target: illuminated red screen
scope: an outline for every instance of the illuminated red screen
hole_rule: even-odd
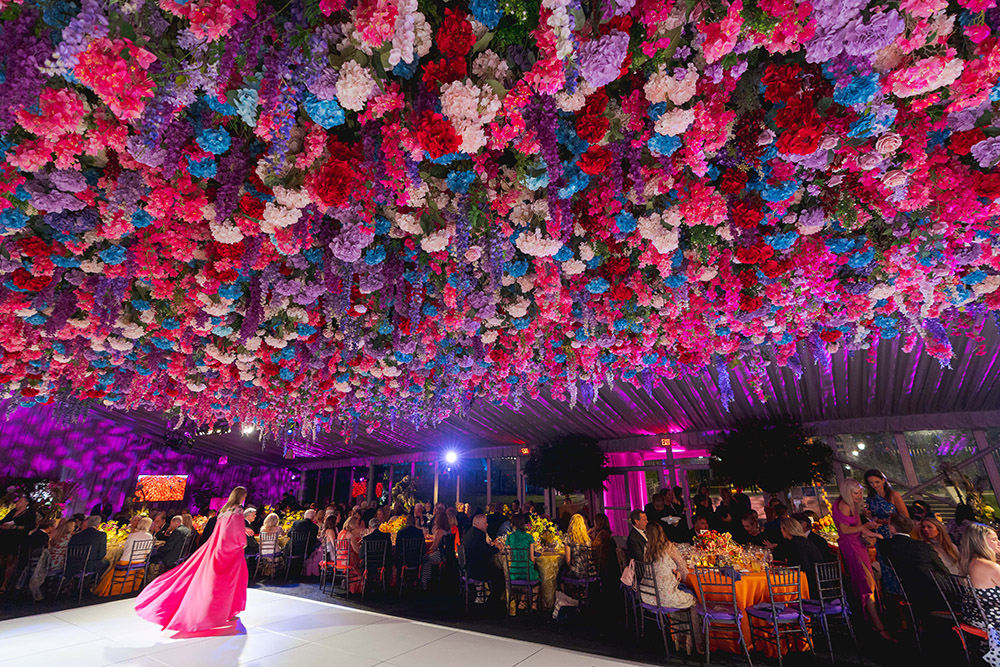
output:
[[[135,493],[136,500],[142,502],[182,501],[185,494],[187,475],[139,475]]]

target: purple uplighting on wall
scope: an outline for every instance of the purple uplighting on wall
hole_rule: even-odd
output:
[[[234,486],[243,485],[248,488],[250,501],[256,504],[277,500],[286,491],[294,488],[289,469],[274,467],[241,465],[234,461],[222,466],[217,454],[168,450],[148,436],[136,433],[127,426],[110,420],[92,416],[78,424],[64,425],[54,418],[50,406],[37,406],[30,408],[16,408],[0,425],[0,440],[3,444],[3,456],[0,460],[0,479],[17,477],[54,479],[78,484],[78,491],[67,507],[67,511],[86,511],[106,494],[117,511],[126,497],[131,497],[139,474],[180,474],[188,476],[188,499],[199,488],[208,487],[217,491],[216,495],[227,495]]]

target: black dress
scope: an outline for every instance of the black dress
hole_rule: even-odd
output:
[[[12,510],[0,520],[0,525],[13,521],[15,528],[0,530],[0,555],[17,555],[22,544],[24,544],[30,531],[34,530],[36,523],[35,511],[29,508],[19,515],[15,514],[16,510]]]

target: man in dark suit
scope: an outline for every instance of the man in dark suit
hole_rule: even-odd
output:
[[[162,563],[167,570],[174,567],[183,550],[185,544],[191,534],[191,530],[182,524],[182,519],[179,515],[172,518],[167,529],[157,534],[156,538],[165,542],[151,558],[152,562]]]
[[[384,544],[384,549],[382,558],[380,563],[376,563],[373,559],[370,566],[375,567],[380,565],[385,568],[390,566],[390,554],[392,547],[390,534],[382,531],[376,526],[372,532],[362,538],[361,554],[365,554],[367,547],[378,543]],[[363,568],[366,564],[362,562]]]
[[[665,504],[664,493],[658,492],[653,495],[650,503],[645,506],[644,511],[647,517],[647,521],[658,521],[663,517],[668,515]]]
[[[790,518],[796,519],[801,524],[806,539],[816,547],[820,554],[824,562],[831,562],[837,558],[826,539],[812,531],[812,520],[810,516],[804,513],[793,513]]]
[[[98,580],[110,564],[104,560],[107,552],[107,534],[97,529],[102,522],[100,515],[92,515],[84,523],[84,527],[70,538],[69,547],[91,546],[91,550],[86,564],[87,572],[95,572]],[[67,571],[67,574],[76,574],[79,570],[73,572]]]
[[[888,559],[900,580],[907,595],[914,608],[923,611],[934,609],[941,601],[932,573],[948,574],[949,572],[932,546],[924,542],[912,539],[910,535],[913,529],[913,521],[907,517],[897,514],[891,514],[889,526],[890,538],[886,540],[879,540],[878,548],[883,556]]]
[[[254,555],[259,553],[259,545],[254,536],[253,524],[257,516],[257,511],[254,507],[249,507],[244,510],[245,525],[247,534],[246,541],[245,555]]]
[[[398,568],[404,565],[411,567],[419,567],[424,549],[424,534],[422,529],[416,526],[416,519],[412,512],[406,517],[406,527],[397,532],[395,550],[395,562]],[[415,540],[419,542],[415,550],[409,553],[410,558],[408,562],[403,561],[407,554],[403,547],[407,540]]]
[[[302,519],[293,522],[291,528],[291,532],[302,532],[308,535],[305,552],[307,555],[311,553],[315,546],[319,528],[315,522],[316,512],[314,509],[309,509],[304,512]]]
[[[630,515],[631,528],[626,541],[626,554],[631,559],[643,562],[647,539],[645,532],[648,521],[646,514],[640,510],[633,510]]]
[[[91,513],[93,515],[99,515],[102,517],[102,521],[106,521],[113,513],[113,508],[109,500],[107,495],[103,495],[98,503],[92,508]]]
[[[506,518],[501,512],[497,511],[496,504],[489,504],[489,514],[487,517],[487,534],[490,539],[495,539],[501,525],[505,522]]]
[[[207,513],[208,517],[209,517],[202,531],[200,539],[199,546],[208,542],[216,527],[218,518],[216,510],[208,510]]]
[[[493,562],[493,557],[500,551],[488,541],[486,532],[487,526],[487,517],[482,514],[477,514],[472,521],[472,525],[462,538],[461,545],[465,552],[466,568],[468,578],[489,583],[490,592],[488,603],[492,606],[500,602],[500,593],[505,587],[503,571]]]

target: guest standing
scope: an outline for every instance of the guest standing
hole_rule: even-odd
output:
[[[5,593],[18,567],[21,548],[25,543],[28,535],[36,526],[36,517],[29,498],[25,495],[17,498],[13,509],[8,512],[0,522],[0,564],[3,568],[4,573],[0,587],[0,596]]]
[[[867,545],[862,541],[862,537],[873,542],[879,537],[873,530],[878,524],[872,521],[861,523],[861,509],[863,501],[863,486],[855,480],[849,478],[840,485],[840,495],[834,504],[832,515],[838,531],[841,556],[853,587],[864,608],[873,627],[884,639],[891,640],[891,636],[885,628],[879,616],[875,596],[875,582]]]
[[[882,574],[882,583],[885,590],[891,594],[902,597],[903,590],[892,567],[885,567],[885,559],[881,551],[886,539],[890,538],[889,522],[892,515],[897,514],[904,517],[909,518],[909,512],[899,493],[892,488],[884,474],[879,469],[869,469],[864,474],[865,485],[867,489],[866,506],[874,520],[879,525],[876,531],[884,539],[877,542],[878,556]]]
[[[91,510],[91,515],[99,515],[102,517],[102,521],[107,521],[113,513],[113,508],[107,495],[103,495],[100,500]]]
[[[246,606],[247,567],[243,552],[246,544],[247,529],[242,508],[247,493],[245,487],[236,487],[220,512],[217,528],[209,542],[181,565],[169,571],[148,585],[137,598],[136,611],[139,616],[166,629],[187,632],[202,631],[232,625],[236,617]]]
[[[943,524],[939,520],[927,515],[920,523],[918,531],[920,540],[932,546],[943,564],[951,574],[960,574],[960,553],[948,534]]]

